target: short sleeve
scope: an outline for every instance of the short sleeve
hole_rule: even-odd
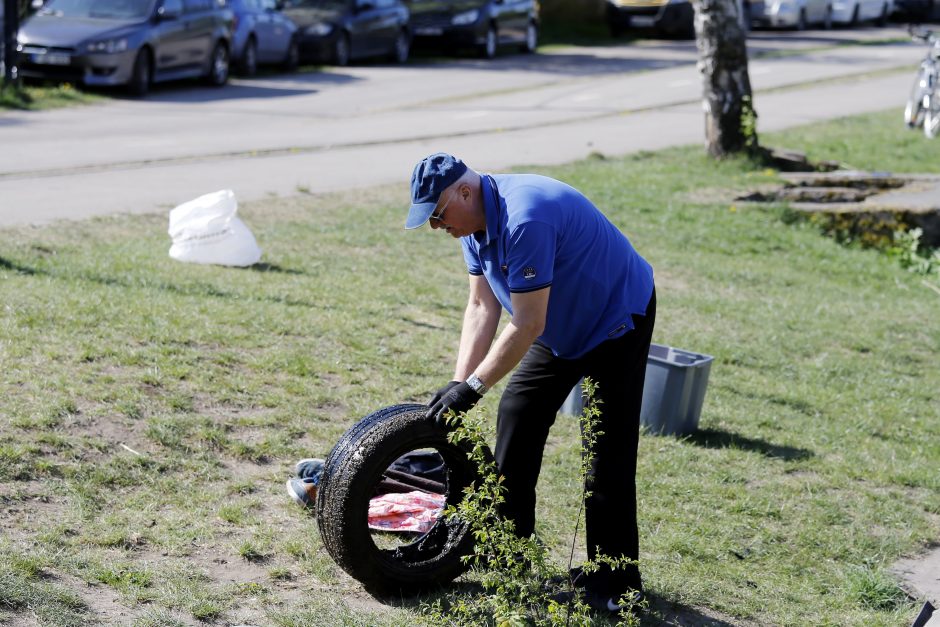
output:
[[[478,276],[483,275],[483,270],[479,255],[472,245],[467,237],[460,238],[460,240],[464,258],[469,274]]]
[[[507,256],[509,290],[513,293],[522,293],[534,291],[550,286],[552,282],[555,258],[557,233],[551,225],[541,222],[526,222],[516,227],[510,234]]]

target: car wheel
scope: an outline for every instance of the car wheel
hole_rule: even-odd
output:
[[[617,38],[623,35],[625,28],[621,20],[614,18],[609,18],[607,24],[609,33],[612,38]]]
[[[387,407],[363,418],[340,439],[325,461],[317,498],[317,522],[324,546],[339,566],[375,594],[407,594],[438,587],[463,573],[467,566],[461,558],[471,553],[473,539],[467,524],[455,518],[439,517],[428,531],[418,537],[402,538],[393,546],[387,546],[382,536],[374,535],[368,526],[369,501],[390,465],[402,455],[411,451],[432,449],[440,455],[446,466],[446,504],[456,505],[463,499],[463,489],[479,477],[475,466],[468,457],[469,448],[449,442],[446,428],[439,426],[434,419],[426,417],[427,406],[411,404]]]
[[[248,40],[239,63],[239,69],[240,73],[246,76],[254,76],[257,72],[257,44],[255,39],[252,35]]]
[[[881,12],[875,22],[876,26],[882,27],[886,26],[888,20],[889,14],[889,8],[887,3],[883,4]]]
[[[334,41],[332,64],[339,66],[345,66],[349,64],[350,60],[350,43],[349,36],[345,33],[340,33],[335,42]]]
[[[498,45],[498,33],[495,25],[490,24],[487,29],[484,40],[484,42],[480,47],[480,53],[483,58],[488,59],[492,59],[496,56]]]
[[[538,42],[538,28],[535,22],[530,21],[526,26],[525,41],[520,48],[523,53],[533,53],[536,51]]]
[[[390,57],[393,62],[400,64],[406,63],[409,57],[410,47],[410,37],[405,29],[401,29],[396,38],[392,49],[390,52]]]
[[[144,47],[138,53],[135,59],[131,79],[127,86],[130,93],[136,96],[144,96],[149,92],[152,82],[152,63],[151,54],[149,48]]]
[[[212,52],[210,64],[207,79],[208,83],[212,86],[219,87],[224,86],[228,79],[229,74],[230,62],[229,51],[224,43],[218,42]]]
[[[292,38],[283,64],[284,69],[288,71],[295,71],[299,65],[300,56],[299,51],[299,45],[296,38]]]
[[[742,31],[745,35],[751,31],[752,17],[751,19],[752,12],[751,7],[749,2],[743,2],[741,5],[741,15],[740,24]]]

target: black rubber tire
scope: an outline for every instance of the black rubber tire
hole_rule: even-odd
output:
[[[499,36],[495,24],[489,24],[485,37],[484,43],[479,46],[479,53],[482,58],[487,59],[492,59],[496,57],[499,44]]]
[[[889,8],[887,3],[882,5],[882,10],[878,17],[875,21],[875,25],[879,27],[883,27],[887,25],[888,20],[889,16]]]
[[[365,417],[342,436],[326,459],[317,498],[317,520],[323,544],[336,563],[372,593],[378,595],[410,595],[446,584],[464,572],[467,567],[460,558],[472,552],[472,538],[468,525],[456,520],[438,520],[429,531],[412,542],[392,549],[379,549],[373,541],[367,522],[369,500],[384,471],[401,455],[417,449],[434,449],[441,455],[447,468],[447,503],[455,505],[463,498],[463,489],[478,477],[475,466],[467,457],[468,449],[447,442],[447,431],[425,416],[427,409],[424,405],[407,404],[387,407]]]
[[[247,77],[254,76],[257,72],[258,67],[257,52],[257,44],[254,36],[250,36],[245,46],[245,48],[239,61],[239,73]]]
[[[908,128],[917,128],[923,125],[926,112],[923,103],[925,93],[922,85],[926,83],[925,72],[925,68],[921,67],[912,87],[910,96],[907,102],[904,115],[904,121]]]
[[[528,54],[535,53],[538,45],[538,26],[534,21],[530,21],[527,25],[525,39],[524,43],[520,45],[520,52]]]
[[[407,63],[409,57],[411,45],[411,39],[406,29],[401,29],[396,37],[388,56],[393,63],[399,64],[403,64]]]
[[[152,84],[152,69],[153,67],[150,49],[144,46],[138,53],[135,59],[132,76],[127,86],[128,91],[133,95],[139,97],[145,96],[149,91]]]
[[[940,90],[935,89],[931,99],[930,106],[926,110],[924,115],[923,126],[925,137],[929,139],[935,139],[940,133]]]
[[[340,33],[335,42],[332,53],[332,63],[337,66],[343,67],[348,65],[351,59],[351,42],[349,36],[345,33]]]
[[[212,51],[207,74],[205,78],[208,85],[215,87],[223,87],[227,82],[229,77],[230,63],[230,57],[228,48],[222,41],[218,41]]]
[[[282,65],[283,69],[290,72],[294,71],[298,68],[300,61],[299,45],[297,39],[293,38],[290,42],[286,56]]]
[[[806,14],[805,9],[801,9],[799,13],[798,19],[797,23],[794,28],[797,31],[802,31],[806,30],[807,26]]]

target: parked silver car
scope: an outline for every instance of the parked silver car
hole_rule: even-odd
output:
[[[284,69],[292,70],[297,67],[299,60],[299,48],[297,34],[297,26],[287,17],[281,13],[276,0],[227,0],[234,14],[235,22],[232,38],[232,58],[237,62],[237,68],[243,75],[250,76],[255,74],[259,64],[280,64]]]
[[[819,25],[826,29],[831,28],[833,17],[833,5],[831,0],[759,0],[754,2],[750,2],[747,10],[752,24],[758,26],[767,26],[777,28],[793,28],[801,31],[811,25]]]
[[[894,8],[894,0],[833,0],[833,22],[837,24],[855,25],[864,21],[873,21],[880,26],[885,25]]]
[[[228,80],[233,13],[219,0],[50,0],[38,13],[24,22],[18,34],[18,64],[20,76],[74,82],[99,86],[127,85],[132,92],[141,95],[145,94],[153,82],[203,76],[212,85],[221,86]]]

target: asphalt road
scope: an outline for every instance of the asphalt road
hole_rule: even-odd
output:
[[[703,120],[694,41],[648,41],[609,47],[552,48],[534,55],[505,55],[491,62],[473,59],[417,60],[405,66],[364,66],[234,81],[223,89],[176,85],[162,87],[145,100],[117,99],[94,105],[52,111],[0,113],[0,225],[35,224],[114,213],[163,211],[203,193],[231,187],[241,200],[407,182],[414,161],[431,151],[448,150],[460,155],[478,169],[491,171],[512,166],[563,163],[597,152],[613,155],[703,141]],[[748,39],[750,73],[761,132],[843,115],[898,107],[899,132],[903,132],[901,114],[923,47],[907,42],[883,43],[907,35],[901,28],[797,32],[756,32]]]

